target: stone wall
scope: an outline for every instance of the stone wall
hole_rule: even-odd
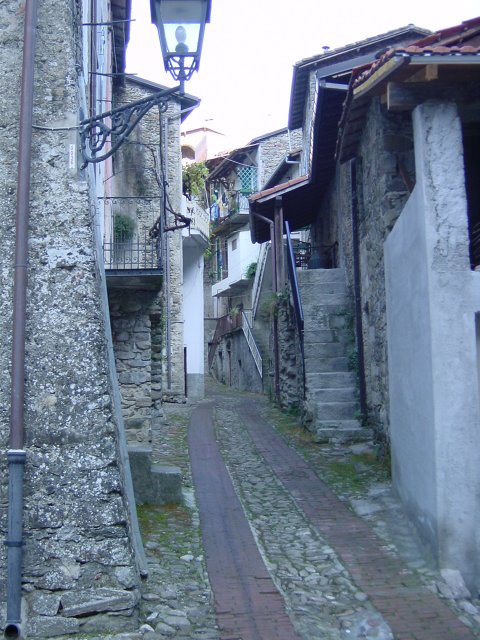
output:
[[[185,386],[184,382],[183,293],[183,248],[182,231],[167,231],[166,238],[166,251],[169,264],[167,285],[165,289],[165,308],[169,325],[169,344],[165,340],[165,347],[170,349],[170,369],[165,372],[164,391],[166,399],[173,401],[184,401]],[[166,177],[169,187],[169,212],[167,216],[167,225],[174,226],[174,218],[171,211],[181,212],[182,180],[180,129],[180,107],[179,103],[173,103],[162,117],[162,124],[164,128],[163,139],[167,141],[167,150]],[[168,359],[165,353],[165,362],[168,363]]]
[[[75,128],[78,123],[80,99],[77,80],[77,30],[81,21],[75,1],[40,2],[37,35],[32,169],[30,207],[27,315],[25,427],[26,439],[23,587],[26,637],[48,638],[81,630],[86,633],[135,628],[138,576],[133,550],[126,485],[128,477],[121,456],[123,436],[115,407],[114,379],[108,357],[108,334],[94,234],[94,198],[90,199],[85,174],[69,167],[69,144],[77,142]],[[8,446],[10,391],[10,372],[14,222],[18,126],[19,94],[24,11],[22,3],[10,2],[1,4],[2,24],[0,55],[2,62],[0,148],[0,213],[1,251],[0,324],[2,331],[0,364],[5,374],[0,390],[0,536],[6,539],[7,486],[6,451]],[[0,601],[5,602],[5,548],[0,557]],[[3,607],[0,614],[2,628],[6,618]],[[52,14],[55,18],[55,38],[52,37]]]
[[[414,180],[413,134],[410,114],[388,114],[379,101],[373,101],[367,119],[359,152],[359,161],[357,174],[359,221],[361,299],[368,413],[369,420],[380,436],[388,436],[389,425],[388,376],[385,291],[384,243],[410,194],[400,172],[407,171]]]
[[[298,129],[291,132],[284,132],[274,136],[269,137],[261,141],[260,145],[259,162],[259,175],[260,189],[264,185],[278,167],[280,163],[290,151],[299,147],[301,143],[301,130]]]
[[[161,410],[161,379],[162,317],[159,294],[155,292],[122,290],[117,289],[109,292],[111,324],[118,378],[121,387],[122,407],[128,443],[150,443],[152,439],[152,424]]]
[[[224,336],[217,347],[213,364],[211,370],[212,375],[223,384],[230,386],[242,391],[259,392],[262,388],[262,382],[246,341],[242,330],[239,329]]]
[[[171,98],[166,111],[160,114],[157,108],[152,108],[132,133],[130,142],[117,154],[115,186],[116,195],[127,196],[127,200],[118,200],[115,206],[136,220],[136,232],[142,239],[158,218],[163,215],[163,228],[175,227],[174,212],[181,213],[181,185],[180,104],[177,99]],[[161,390],[168,400],[184,400],[183,268],[182,233],[180,229],[167,231],[161,238],[161,251],[164,274],[164,284],[161,298],[158,303],[162,308],[164,334],[162,343],[163,347]],[[155,89],[140,82],[127,81],[124,89],[118,92],[117,103],[128,103],[154,93]],[[167,201],[163,201],[163,181],[167,182]]]
[[[280,391],[280,403],[283,408],[290,409],[299,408],[303,398],[303,369],[298,335],[295,325],[294,311],[288,300],[280,299],[277,312],[279,353],[280,369],[279,373]]]
[[[359,236],[360,282],[368,419],[380,439],[388,438],[388,366],[387,359],[384,257],[384,243],[404,205],[409,194],[404,176],[414,184],[413,134],[410,116],[402,114],[388,114],[378,101],[374,100],[368,113],[357,158],[358,232]],[[337,243],[337,266],[344,266],[347,279],[347,287],[353,303],[355,295],[353,245],[351,163],[337,166],[334,178],[321,203],[316,221],[311,230],[312,243],[319,245]]]

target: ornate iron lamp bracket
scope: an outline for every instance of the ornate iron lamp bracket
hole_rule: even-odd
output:
[[[161,111],[165,112],[168,106],[168,100],[173,94],[182,92],[180,86],[158,92],[142,99],[82,121],[80,123],[81,150],[84,161],[82,168],[86,167],[88,163],[96,163],[101,162],[109,157],[123,144],[137,124],[150,109],[158,105]],[[111,136],[114,136],[114,140],[108,150],[101,153]]]

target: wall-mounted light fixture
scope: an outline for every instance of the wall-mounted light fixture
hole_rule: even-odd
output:
[[[174,94],[184,94],[184,84],[199,67],[205,27],[210,20],[211,0],[151,0],[151,18],[158,30],[165,69],[180,83],[177,87],[167,89],[130,104],[98,115],[80,122],[81,149],[84,161],[83,168],[89,163],[98,163],[111,156],[123,143],[136,125],[151,108],[157,105],[163,110],[167,108],[169,98]],[[114,140],[106,152],[102,152],[108,140],[114,135]]]

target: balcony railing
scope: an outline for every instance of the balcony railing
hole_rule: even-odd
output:
[[[228,199],[228,204],[225,206],[221,206],[217,203],[213,203],[210,208],[211,219],[213,222],[222,220],[228,217],[241,213],[247,214],[249,211],[249,203],[248,199],[252,194],[253,192],[242,191],[238,190],[229,192]]]
[[[146,231],[143,237],[138,236],[128,239],[116,236],[111,242],[105,241],[103,247],[105,270],[161,270],[160,250],[158,238],[151,238]]]
[[[338,254],[338,242],[331,245],[314,245],[308,242],[292,241],[295,264],[296,267],[303,269],[333,268],[337,266]]]
[[[186,200],[186,216],[191,219],[190,228],[190,232],[197,231],[205,236],[205,238],[208,238],[210,233],[210,220],[208,211],[205,210],[200,203],[195,200]]]

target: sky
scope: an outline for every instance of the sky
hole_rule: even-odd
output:
[[[405,0],[388,3],[383,0],[292,0],[212,0],[211,20],[206,29],[199,71],[185,85],[185,92],[201,99],[201,105],[184,121],[183,130],[206,126],[225,135],[225,150],[245,144],[255,137],[287,126],[293,66],[298,61],[322,53],[324,47],[335,48],[411,24],[433,31],[458,24],[465,20],[480,16],[479,0]],[[175,86],[175,81],[164,71],[156,27],[150,22],[150,0],[133,0],[130,42],[127,51],[127,72],[167,86]]]

